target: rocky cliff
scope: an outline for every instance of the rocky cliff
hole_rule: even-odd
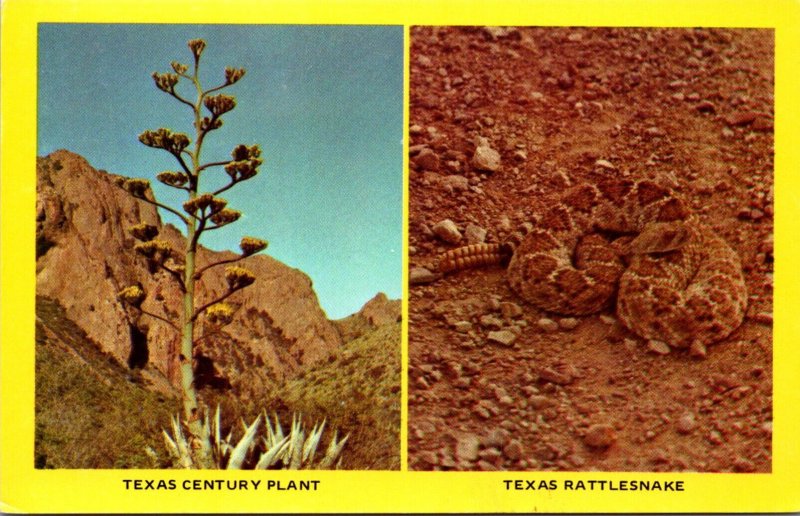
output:
[[[184,246],[182,235],[172,226],[162,224],[154,207],[133,198],[114,185],[114,175],[93,169],[85,159],[71,152],[60,150],[37,161],[37,295],[55,300],[65,309],[66,315],[103,349],[122,363],[148,374],[166,377],[173,385],[178,382],[177,352],[179,337],[171,327],[156,319],[126,311],[115,298],[119,290],[128,285],[140,283],[148,294],[143,309],[175,319],[180,311],[180,294],[172,279],[163,272],[150,275],[143,258],[133,251],[134,241],[126,229],[142,221],[159,226],[162,237],[179,250]],[[265,255],[248,257],[243,264],[257,276],[256,283],[228,299],[238,308],[235,320],[221,332],[207,334],[197,349],[198,383],[245,388],[254,394],[271,384],[327,356],[342,344],[342,336],[321,309],[309,278],[303,273]],[[225,290],[224,266],[209,270],[203,278],[199,302],[203,303]],[[199,265],[235,255],[200,249],[198,260]]]

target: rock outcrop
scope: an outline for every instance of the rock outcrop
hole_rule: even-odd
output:
[[[379,328],[386,325],[400,322],[402,317],[401,300],[390,300],[382,291],[368,301],[358,312],[334,322],[344,342],[347,343]]]
[[[366,319],[372,326],[377,327],[387,324],[401,321],[401,300],[389,300],[385,293],[381,292],[367,302],[358,313]]]
[[[162,235],[176,250],[184,247],[184,238],[176,228],[162,224],[154,206],[133,198],[115,185],[114,175],[93,169],[84,158],[63,149],[37,161],[37,294],[55,300],[64,307],[66,314],[106,351],[130,367],[158,371],[174,384],[178,382],[177,353],[179,337],[173,328],[160,320],[124,309],[115,296],[123,287],[139,283],[149,295],[142,306],[146,310],[176,321],[181,305],[180,292],[166,272],[148,273],[144,259],[133,250],[135,242],[126,229],[142,221],[158,226]],[[255,391],[267,384],[286,377],[306,365],[324,358],[343,343],[340,334],[321,309],[309,278],[303,273],[265,255],[256,255],[241,262],[258,278],[254,284],[228,299],[238,309],[234,322],[218,333],[208,333],[197,347],[198,382],[223,385],[234,383]],[[204,303],[225,290],[224,266],[208,270],[202,281],[199,303]],[[236,255],[201,249],[198,254],[199,265]],[[207,329],[200,325],[198,336]]]

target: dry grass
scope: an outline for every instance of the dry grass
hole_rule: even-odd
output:
[[[59,306],[51,301],[39,298],[37,302],[36,351],[36,404],[35,467],[40,468],[149,468],[166,466],[155,462],[144,452],[147,445],[159,450],[162,445],[161,430],[176,405],[175,400],[143,388],[141,378],[101,351],[75,324],[68,320]]]
[[[342,469],[400,469],[400,323],[386,324],[346,344],[327,361],[310,368],[295,379],[288,381],[279,389],[273,402],[300,413],[309,421],[327,418],[328,424],[351,436],[343,455]]]
[[[36,356],[36,420],[35,463],[37,468],[156,468],[173,467],[163,444],[162,430],[169,427],[170,418],[180,405],[176,399],[149,390],[140,376],[101,351],[64,313],[56,303],[39,297],[37,301]],[[400,323],[393,323],[374,329],[358,323],[347,332],[354,338],[325,361],[307,369],[297,377],[282,384],[269,386],[258,400],[245,401],[236,399],[230,391],[202,390],[201,395],[208,406],[222,405],[224,434],[241,419],[252,421],[263,410],[278,413],[282,421],[290,421],[297,411],[309,425],[326,420],[326,433],[338,430],[339,436],[351,434],[343,451],[341,469],[400,469]],[[144,452],[147,445],[158,453],[161,461],[155,461]]]

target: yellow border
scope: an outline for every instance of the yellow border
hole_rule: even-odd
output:
[[[407,133],[404,132],[403,143],[404,154],[403,159],[403,227],[402,231],[403,251],[403,264],[402,279],[403,291],[402,314],[402,369],[401,386],[402,390],[401,411],[401,467],[403,471],[407,471],[408,457],[408,356],[408,321],[409,317],[408,308],[408,280],[409,260],[407,243],[409,234],[408,219],[409,201],[408,154],[407,150],[409,145]],[[404,128],[409,126],[410,117],[409,112],[410,99],[409,82],[405,79],[403,95],[403,118]],[[409,27],[404,27],[404,77],[409,77],[410,53]]]
[[[0,510],[11,512],[366,512],[532,512],[637,512],[800,511],[800,492],[795,474],[800,471],[800,448],[795,430],[800,427],[800,345],[800,320],[792,313],[800,303],[800,285],[792,271],[800,262],[800,248],[791,245],[800,215],[798,148],[792,134],[800,128],[798,99],[800,40],[800,4],[790,0],[632,0],[489,1],[265,0],[118,0],[114,3],[100,0],[5,0],[2,5],[2,99],[0,204],[2,211],[0,236],[2,300],[0,318],[0,393],[3,408],[0,412]],[[775,280],[773,473],[767,474],[537,473],[315,472],[290,473],[142,471],[33,470],[34,292],[35,288],[34,251],[36,124],[36,27],[38,22],[392,24],[409,26],[418,24],[767,27],[776,29],[776,120],[775,203],[776,269]],[[122,478],[170,479],[201,478],[319,479],[319,492],[124,491]],[[687,490],[682,493],[505,491],[502,481],[508,479],[684,480]],[[404,338],[403,359],[408,359],[407,343]],[[405,120],[409,118],[407,86]],[[407,449],[403,443],[402,456],[405,464]],[[403,378],[403,400],[408,399]],[[405,176],[404,199],[408,196]]]

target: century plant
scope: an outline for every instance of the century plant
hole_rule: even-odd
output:
[[[214,466],[219,469],[330,469],[339,465],[342,450],[349,436],[339,440],[335,431],[322,457],[317,460],[317,451],[326,423],[315,424],[309,432],[303,426],[300,416],[294,415],[289,433],[285,435],[277,414],[273,414],[274,424],[265,412],[259,415],[250,426],[241,421],[242,435],[238,442],[234,444],[232,429],[224,438],[221,433],[220,410],[218,405],[214,418],[210,419],[207,414],[202,425],[203,439],[202,446],[207,448]],[[195,462],[196,454],[183,432],[180,417],[172,417],[172,435],[164,430],[163,435],[166,446],[172,457],[180,467],[190,469],[202,467]],[[259,441],[257,437],[262,418],[265,424],[265,434]]]
[[[224,301],[234,293],[252,284],[255,280],[254,274],[241,266],[230,265],[267,248],[267,242],[253,237],[242,237],[239,256],[200,265],[196,260],[200,238],[205,232],[221,228],[238,220],[242,213],[227,207],[227,200],[218,196],[238,184],[255,177],[262,162],[260,146],[239,144],[233,149],[230,159],[202,162],[201,154],[206,136],[223,125],[222,115],[236,108],[235,97],[217,92],[238,82],[246,74],[243,68],[226,68],[223,83],[204,91],[198,76],[200,59],[206,44],[202,39],[193,39],[187,43],[193,57],[193,67],[173,60],[171,64],[174,73],[152,73],[156,87],[188,107],[193,116],[194,142],[186,134],[163,128],[143,131],[137,139],[146,146],[166,151],[176,159],[179,169],[159,172],[155,178],[165,185],[185,192],[186,200],[179,209],[155,200],[151,194],[149,180],[135,178],[120,181],[119,185],[135,198],[154,205],[174,215],[185,225],[186,241],[184,249],[176,250],[165,240],[158,239],[158,227],[142,222],[130,228],[131,235],[138,241],[134,249],[146,258],[150,272],[165,271],[177,284],[182,294],[182,308],[178,325],[167,317],[142,309],[147,294],[140,285],[132,285],[121,290],[118,297],[123,303],[145,314],[164,321],[180,333],[180,364],[184,419],[189,430],[190,447],[199,451],[198,461],[205,467],[213,467],[211,452],[205,444],[203,417],[195,388],[194,367],[195,325],[202,316],[209,325],[220,327],[231,322],[235,309]],[[196,297],[197,287],[206,271],[227,264],[224,274],[228,289],[216,298],[199,306]],[[221,168],[227,175],[226,184],[212,191],[201,191],[201,175],[213,168]],[[191,94],[179,93],[175,88],[183,79],[189,83]]]

